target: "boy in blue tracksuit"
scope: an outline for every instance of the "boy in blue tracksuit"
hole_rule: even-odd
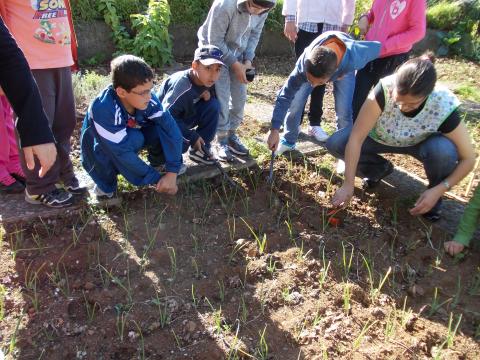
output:
[[[164,112],[161,103],[152,92],[154,75],[152,69],[140,58],[130,55],[124,55],[114,59],[111,64],[112,82],[90,105],[83,124],[81,136],[81,158],[82,164],[95,183],[95,194],[112,198],[117,188],[117,175],[121,174],[131,183],[137,186],[155,184],[157,191],[169,194],[177,193],[176,177],[182,166],[182,138],[181,133],[175,121],[168,112]],[[162,176],[157,170],[140,159],[138,153],[142,148],[161,149],[165,162],[166,173]]]
[[[174,73],[165,80],[156,94],[163,106],[175,119],[183,135],[183,152],[186,152],[190,147],[189,156],[193,161],[209,165],[214,164],[214,160],[210,156],[211,141],[214,139],[218,122],[220,107],[215,94],[214,84],[218,80],[223,64],[222,59],[223,53],[218,47],[211,45],[206,45],[196,49],[193,62],[190,69]],[[208,155],[202,150],[207,149]]]
[[[317,37],[304,51],[297,61],[294,69],[280,91],[277,97],[272,117],[270,134],[267,142],[270,149],[275,150],[278,156],[286,151],[293,150],[299,134],[299,127],[306,102],[314,87],[323,85],[330,81],[334,81],[335,103],[335,108],[337,115],[337,128],[348,127],[352,122],[352,101],[354,86],[354,71],[362,68],[370,61],[378,57],[380,50],[380,43],[375,41],[355,41],[347,34],[337,31],[328,31]],[[285,122],[285,132],[280,142],[279,130]]]

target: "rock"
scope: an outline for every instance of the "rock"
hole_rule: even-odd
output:
[[[425,294],[425,290],[420,286],[415,284],[411,286],[407,291],[410,295],[414,297],[418,296],[422,296]]]
[[[95,285],[91,282],[86,282],[84,285],[85,290],[91,290],[95,288]]]
[[[376,317],[379,318],[384,318],[386,314],[385,311],[386,310],[381,309],[383,308],[377,307],[373,309],[372,308],[371,314]]]
[[[188,321],[186,324],[185,329],[188,331],[186,332],[192,333],[196,330],[197,326],[195,322],[191,321]]]

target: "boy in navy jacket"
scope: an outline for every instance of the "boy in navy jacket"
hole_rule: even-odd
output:
[[[82,164],[96,184],[95,193],[99,196],[112,197],[117,188],[117,174],[123,175],[127,181],[137,186],[155,184],[158,192],[173,194],[177,193],[176,177],[182,166],[182,140],[181,133],[175,121],[168,112],[164,112],[161,103],[152,92],[154,75],[152,69],[140,58],[130,55],[124,55],[114,59],[111,64],[112,82],[90,105],[82,127],[81,140],[81,158]],[[161,149],[165,160],[166,173],[162,176],[155,168],[145,163],[138,155],[141,148],[150,148]]]
[[[210,158],[211,142],[215,137],[220,111],[219,103],[215,95],[214,84],[219,78],[221,69],[224,65],[222,61],[223,52],[217,47],[210,44],[196,49],[191,68],[187,70],[174,73],[161,85],[157,95],[163,106],[173,116],[182,133],[183,138],[183,152],[186,152],[190,147],[189,156],[193,161],[209,165],[214,164],[214,159]],[[206,148],[209,154],[204,153],[203,148]]]

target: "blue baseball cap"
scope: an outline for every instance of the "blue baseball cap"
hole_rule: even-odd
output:
[[[200,47],[195,50],[194,59],[196,61],[200,61],[203,65],[208,66],[214,64],[218,64],[225,65],[222,60],[223,53],[217,46],[211,45],[205,45]]]

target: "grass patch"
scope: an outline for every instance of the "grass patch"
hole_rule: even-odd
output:
[[[87,105],[105,88],[111,83],[110,77],[105,75],[101,75],[95,72],[87,70],[85,73],[79,72],[72,74],[72,82],[75,101],[77,105],[85,104]]]
[[[477,88],[468,84],[463,84],[455,89],[454,88],[454,93],[463,99],[470,100],[476,102],[480,102],[480,90]]]

